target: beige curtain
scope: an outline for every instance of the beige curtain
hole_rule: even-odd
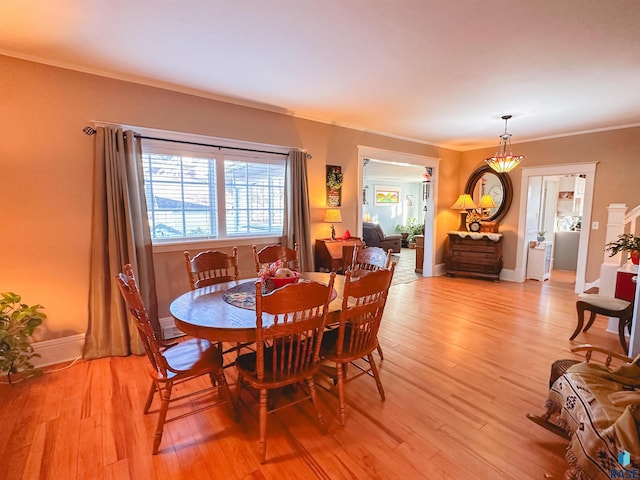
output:
[[[89,321],[84,350],[84,358],[94,358],[145,353],[134,322],[128,314],[114,278],[126,263],[132,263],[151,320],[158,331],[157,304],[151,243],[144,189],[140,142],[131,131],[123,132],[122,128],[108,127],[98,127],[96,133],[91,257],[90,268]]]
[[[307,176],[307,152],[296,150],[290,152],[286,161],[285,176],[286,180],[284,218],[284,230],[283,235],[285,244],[291,248],[297,241],[300,251],[300,268],[304,271],[314,271],[311,241],[311,228],[309,208],[309,198]]]

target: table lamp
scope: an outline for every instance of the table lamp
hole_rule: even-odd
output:
[[[331,223],[331,240],[336,240],[335,230],[334,223],[342,223],[341,213],[339,209],[326,209],[324,221],[326,223]]]
[[[478,208],[474,202],[469,194],[460,194],[456,202],[450,208],[460,210],[461,219],[460,224],[458,228],[459,231],[464,231],[468,230],[466,222],[466,218],[468,214],[468,210]]]
[[[497,207],[497,206],[492,196],[488,194],[484,194],[481,198],[479,202],[478,207],[482,216],[487,216],[490,214],[489,210]]]

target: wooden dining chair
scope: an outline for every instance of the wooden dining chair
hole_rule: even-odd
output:
[[[391,258],[393,253],[392,249],[385,250],[379,247],[367,247],[365,248],[359,247],[354,250],[353,261],[350,269],[355,273],[359,271],[374,271],[383,268],[389,268],[391,262]]]
[[[275,262],[281,260],[286,267],[298,272],[300,271],[298,243],[295,243],[293,249],[287,247],[283,245],[268,245],[258,250],[256,245],[252,246],[253,253],[256,269],[256,273],[260,273],[261,267],[265,264],[270,264]]]
[[[268,414],[309,399],[312,403],[322,432],[324,433],[324,420],[317,406],[315,385],[313,375],[318,372],[320,365],[320,347],[328,310],[328,306],[332,298],[335,273],[331,273],[328,285],[316,282],[302,282],[287,285],[268,294],[262,294],[262,283],[256,282],[256,352],[240,355],[236,362],[238,373],[237,395],[236,406],[239,401],[243,388],[249,386],[259,391],[259,424],[260,434],[259,445],[260,461],[264,463],[266,456],[266,431]],[[268,402],[268,392],[290,385],[296,385],[305,381],[309,391],[302,390],[304,394],[284,405],[276,406]]]
[[[204,251],[197,254],[192,258],[189,251],[184,251],[187,272],[190,284],[192,290],[203,287],[233,281],[239,280],[239,270],[238,251],[237,247],[233,247],[231,256],[221,251]],[[223,350],[223,356],[229,353],[239,353],[242,348],[247,347],[252,344],[246,343],[235,343],[237,344]],[[236,360],[224,364],[225,369],[232,366]]]
[[[344,274],[348,270],[352,268],[355,261],[355,256],[358,248],[363,248],[359,245],[355,244],[342,245],[342,266],[338,269],[338,273]]]
[[[153,442],[153,455],[158,453],[165,423],[191,415],[225,402],[229,405],[235,418],[235,405],[232,400],[222,367],[222,353],[219,346],[202,339],[192,339],[175,344],[168,348],[163,348],[152,327],[130,264],[126,264],[116,280],[131,316],[135,319],[146,353],[151,365],[149,372],[152,382],[144,409],[145,414],[149,412],[156,391],[159,395],[160,403],[159,415]],[[212,401],[201,407],[167,419],[168,410],[170,404],[196,395],[200,396],[210,392]],[[173,386],[198,378],[204,375],[209,375],[212,386],[189,392],[175,398],[171,398]],[[183,402],[182,405],[190,406],[190,402]],[[218,395],[212,394],[218,391]]]
[[[199,253],[192,258],[188,250],[184,252],[188,276],[192,290],[202,287],[240,279],[239,278],[238,250],[237,247],[233,247],[231,256],[221,251],[204,251]]]
[[[353,259],[350,268],[355,276],[359,276],[363,274],[383,268],[389,268],[391,262],[393,251],[392,249],[385,250],[379,247],[368,247],[364,248],[357,246],[353,253]],[[380,344],[377,345],[377,351],[381,360],[384,360],[384,356]]]
[[[337,384],[339,401],[339,413],[341,424],[345,426],[345,384],[365,374],[374,377],[381,400],[385,400],[384,391],[372,353],[378,346],[377,334],[380,326],[395,266],[393,262],[388,269],[384,268],[374,271],[358,278],[352,276],[352,271],[346,271],[343,299],[338,328],[325,332],[321,347],[321,356],[324,361],[335,363],[335,371],[324,369],[322,371],[333,376]],[[351,364],[359,371],[356,375],[346,378],[347,364]]]

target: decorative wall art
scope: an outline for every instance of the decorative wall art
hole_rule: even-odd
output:
[[[400,187],[384,186],[375,186],[375,205],[391,205],[399,203],[400,195]]]
[[[341,206],[341,189],[343,182],[343,174],[340,166],[330,165],[326,165],[326,177],[327,197],[326,204],[330,207],[337,207]]]
[[[558,198],[561,199],[574,199],[574,192],[572,191],[560,191],[558,195]]]

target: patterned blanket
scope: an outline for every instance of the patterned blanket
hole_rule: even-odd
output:
[[[638,425],[640,425],[640,404],[631,402],[612,402],[609,396],[613,393],[613,398],[625,398],[624,390],[631,392],[640,387],[640,368],[634,362],[612,372],[597,364],[580,363],[573,366],[552,385],[547,403],[548,412],[554,415],[554,421],[572,437],[567,452],[567,459],[571,467],[570,475],[578,479],[640,478],[640,442]],[[635,392],[629,398],[633,399]]]

